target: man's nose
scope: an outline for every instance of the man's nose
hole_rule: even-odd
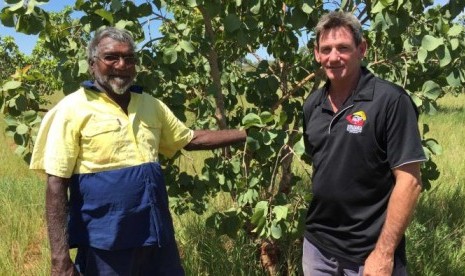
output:
[[[332,61],[339,61],[340,59],[340,55],[338,50],[336,49],[332,49],[329,55],[329,60]]]

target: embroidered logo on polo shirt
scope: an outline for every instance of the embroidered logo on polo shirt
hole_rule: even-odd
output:
[[[347,126],[347,132],[352,133],[361,133],[365,124],[366,120],[366,115],[364,111],[358,111],[354,113],[347,116],[346,115],[346,120],[347,120],[349,124]]]

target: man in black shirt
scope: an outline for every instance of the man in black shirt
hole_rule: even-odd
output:
[[[405,241],[404,234],[421,191],[420,165],[425,159],[417,123],[417,110],[407,93],[401,87],[376,77],[360,64],[368,47],[362,36],[361,25],[354,15],[343,12],[331,12],[322,17],[316,28],[315,57],[325,71],[328,80],[325,86],[310,94],[304,105],[304,135],[307,154],[312,158],[313,166],[312,188],[313,198],[308,211],[303,252],[303,268],[306,275],[406,275]]]

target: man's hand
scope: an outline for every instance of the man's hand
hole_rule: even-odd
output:
[[[373,275],[378,276],[391,276],[392,274],[394,263],[394,254],[384,254],[378,250],[374,249],[371,253],[366,260],[364,265],[363,276],[369,276]]]
[[[76,276],[83,275],[79,273],[71,260],[68,255],[68,257],[61,261],[52,259],[51,270],[51,276]]]
[[[420,163],[410,163],[401,166],[393,170],[396,182],[389,200],[386,219],[374,250],[371,253],[366,260],[363,275],[391,275],[394,267],[394,253],[398,245],[402,238],[409,223],[419,196],[421,191]]]

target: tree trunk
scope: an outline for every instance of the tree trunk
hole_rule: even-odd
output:
[[[262,240],[262,242],[260,248],[260,258],[261,264],[264,269],[267,273],[268,275],[272,276],[279,275],[278,272],[279,272],[278,263],[279,249],[275,242],[271,240]]]

